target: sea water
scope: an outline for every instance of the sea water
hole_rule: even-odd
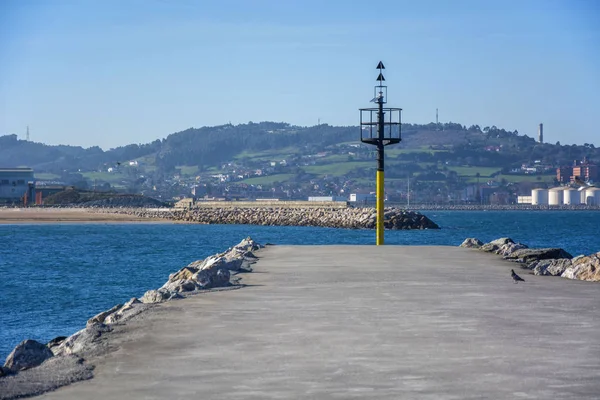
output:
[[[142,295],[146,290],[158,288],[168,279],[168,275],[191,262],[225,250],[250,235],[260,243],[303,245],[343,244],[374,244],[375,231],[305,227],[280,227],[241,225],[127,224],[57,224],[0,225],[0,365],[11,350],[21,341],[27,338],[45,342],[57,336],[67,336],[83,328],[88,318],[117,304]],[[423,213],[441,226],[441,230],[409,231],[385,231],[385,240],[387,245],[459,245],[466,237],[476,237],[485,242],[507,236],[533,247],[562,247],[573,255],[588,254],[600,251],[600,211],[431,211]]]

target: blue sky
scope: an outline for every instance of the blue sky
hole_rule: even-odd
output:
[[[0,135],[14,133],[22,139],[29,124],[32,140],[49,144],[98,145],[105,149],[131,143],[145,143],[191,127],[264,121],[285,121],[297,125],[315,125],[319,121],[333,125],[358,125],[358,108],[370,106],[379,59],[385,63],[389,106],[402,107],[405,122],[424,123],[435,121],[435,109],[439,107],[440,121],[500,127],[535,136],[538,123],[544,122],[546,142],[600,144],[598,118],[600,107],[600,2],[592,0],[452,1],[364,1],[204,0],[4,0],[0,2]]]

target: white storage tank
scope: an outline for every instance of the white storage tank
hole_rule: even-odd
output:
[[[600,188],[594,188],[589,188],[585,190],[585,204],[590,205],[600,205]]]
[[[532,192],[532,205],[548,205],[548,190],[546,189],[533,189]]]
[[[548,204],[550,205],[554,205],[554,206],[563,204],[563,188],[558,187],[554,188],[553,188],[548,191]]]
[[[577,190],[573,188],[568,188],[564,190],[564,204],[567,205],[576,205],[581,204],[581,193]]]

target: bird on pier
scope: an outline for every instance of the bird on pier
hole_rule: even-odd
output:
[[[522,282],[526,281],[520,277],[520,276],[515,273],[513,269],[511,269],[511,276],[514,282],[514,283],[518,283],[518,281],[524,281]]]

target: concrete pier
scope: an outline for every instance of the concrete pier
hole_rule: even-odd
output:
[[[260,258],[254,273],[243,276],[249,286],[239,290],[203,294],[161,305],[110,334],[111,345],[119,350],[89,361],[96,365],[95,378],[43,395],[48,399],[291,399],[575,399],[600,398],[600,284],[531,275],[517,269],[526,282],[513,284],[509,271],[519,265],[473,250],[451,247],[353,246],[273,246],[256,253]]]

